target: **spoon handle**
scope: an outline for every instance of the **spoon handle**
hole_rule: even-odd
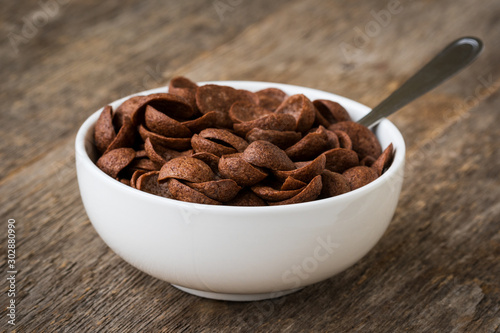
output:
[[[402,85],[378,105],[369,113],[357,122],[368,127],[372,127],[382,120],[382,118],[390,115],[410,102],[431,90],[458,72],[472,62],[479,54],[484,46],[480,39],[473,37],[463,37],[451,43]]]

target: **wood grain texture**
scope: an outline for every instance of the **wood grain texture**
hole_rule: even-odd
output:
[[[269,1],[237,2],[221,17],[214,8],[215,1],[108,1],[104,2],[71,0],[15,53],[8,36],[0,41],[0,97],[5,104],[0,114],[0,214],[4,228],[8,218],[16,218],[18,264],[17,325],[9,328],[3,314],[0,331],[17,332],[389,332],[500,332],[500,111],[500,64],[500,2],[484,0],[480,5],[467,1],[400,1],[400,11],[366,41],[356,40],[381,10],[388,10],[389,1]],[[404,186],[394,219],[378,245],[358,263],[339,275],[280,299],[248,303],[219,302],[188,295],[131,267],[110,250],[92,228],[81,202],[75,175],[73,143],[78,126],[98,107],[130,93],[167,84],[172,75],[183,74],[194,80],[240,79],[289,83],[330,91],[372,106],[385,97],[446,44],[461,35],[475,35],[485,40],[486,50],[474,64],[448,82],[391,117],[406,138],[408,154]],[[0,10],[0,31],[3,36],[22,31],[23,19],[40,10],[40,1],[6,2]],[[3,284],[0,305],[7,305],[7,284]],[[0,243],[5,250],[7,234],[0,231]],[[354,46],[354,53],[345,54],[341,45]],[[6,272],[6,254],[0,257],[2,272]]]

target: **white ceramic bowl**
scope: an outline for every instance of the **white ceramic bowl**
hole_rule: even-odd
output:
[[[96,155],[93,145],[93,128],[102,108],[89,117],[81,127],[76,138],[76,164],[78,181],[83,202],[90,220],[100,236],[111,249],[131,265],[157,278],[167,281],[182,290],[199,296],[217,299],[245,301],[277,297],[297,290],[305,286],[327,279],[351,266],[366,254],[380,239],[392,218],[398,201],[403,179],[405,145],[401,134],[389,120],[383,120],[375,131],[383,148],[393,143],[395,150],[395,158],[390,168],[380,177],[366,186],[336,197],[304,203],[282,206],[248,207],[215,206],[190,203],[160,197],[131,188],[109,177],[94,165]],[[269,87],[278,87],[290,95],[301,93],[312,99],[330,99],[343,105],[355,121],[368,112],[369,108],[349,99],[322,91],[296,86],[264,82],[220,81],[214,83],[254,91]],[[159,88],[138,94],[166,92],[168,88]],[[130,96],[110,104],[115,108]]]

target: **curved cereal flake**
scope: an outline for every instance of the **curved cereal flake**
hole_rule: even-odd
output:
[[[200,183],[187,183],[186,185],[194,189],[212,199],[218,201],[222,202],[226,202],[231,200],[237,195],[241,188],[234,180],[230,179],[221,179],[212,181]]]
[[[231,87],[211,84],[198,87],[196,94],[196,103],[201,113],[205,114],[210,111],[220,111],[227,113],[234,102],[238,101],[245,101],[251,103],[255,103],[255,99],[248,91],[235,89]]]
[[[219,157],[223,155],[232,154],[237,152],[236,148],[226,146],[204,138],[197,134],[195,134],[191,139],[191,144],[193,148],[196,153],[205,152],[211,153]]]
[[[326,158],[324,154],[320,155],[312,161],[307,163],[300,167],[294,170],[288,171],[283,171],[273,170],[273,173],[279,180],[284,181],[288,178],[291,177],[302,182],[306,183],[310,182],[313,178],[322,173],[325,168]]]
[[[296,179],[291,176],[288,176],[283,183],[280,189],[285,191],[288,190],[293,190],[302,188],[306,186],[307,185],[306,183]]]
[[[217,122],[218,118],[222,117],[224,113],[217,111],[211,111],[198,118],[182,122],[182,124],[186,127],[193,133],[198,133],[204,129],[212,127],[216,127]]]
[[[182,151],[180,152],[180,156],[183,156],[192,157],[193,153],[194,155],[194,151],[193,149],[189,149],[189,150]]]
[[[135,184],[135,188],[148,193],[168,198],[173,198],[169,191],[167,185],[158,183],[158,179],[159,171],[152,171],[145,173],[141,174],[137,179]]]
[[[225,129],[207,128],[199,133],[199,137],[200,136],[206,139],[212,140],[223,143],[225,146],[229,146],[235,149],[239,152],[245,150],[248,145],[248,142],[242,138],[236,135]]]
[[[243,137],[253,128],[259,128],[267,130],[288,131],[295,131],[296,127],[296,122],[295,118],[291,115],[285,114],[276,114],[272,113],[264,116],[254,120],[240,123],[235,123],[233,126],[235,133]]]
[[[181,153],[175,150],[170,149],[164,147],[160,145],[153,145],[150,139],[146,138],[144,146],[145,147],[145,151],[150,160],[157,164],[161,166],[168,161],[181,155]]]
[[[287,98],[287,94],[281,90],[277,88],[268,88],[257,91],[255,94],[259,97],[259,106],[260,106],[270,111],[275,111],[282,102]]]
[[[233,103],[229,110],[229,116],[234,123],[239,123],[254,120],[271,113],[271,111],[259,106],[254,103],[241,101],[236,101],[238,102]]]
[[[322,115],[316,108],[315,111],[315,120],[313,124],[313,127],[321,126],[328,127],[331,125]]]
[[[201,115],[201,113],[198,108],[196,102],[196,89],[192,90],[184,88],[176,88],[178,89],[173,89],[171,93],[182,98],[186,100],[186,101],[191,107],[195,113],[197,115]]]
[[[339,122],[346,121],[351,121],[351,118],[346,110],[339,103],[328,100],[321,99],[319,100],[314,100],[313,104],[323,119],[326,120],[327,124],[325,127],[327,127],[332,124]]]
[[[262,140],[267,141],[277,146],[282,149],[286,149],[300,140],[302,136],[301,133],[293,131],[288,131],[266,130],[258,128],[254,128],[246,134],[246,140],[250,143],[255,141]]]
[[[246,161],[256,166],[267,168],[274,170],[291,170],[295,169],[295,165],[290,159],[284,151],[275,145],[267,141],[259,140],[260,141],[255,141],[248,145],[248,147],[243,151],[242,158]]]
[[[322,198],[327,198],[335,196],[349,192],[351,190],[349,182],[347,178],[340,174],[331,171],[326,169],[321,175],[322,179],[322,185],[323,183],[322,190],[320,196]]]
[[[346,132],[350,138],[352,142],[352,149],[358,153],[360,159],[363,159],[364,157],[369,155],[377,159],[381,154],[381,147],[379,142],[374,133],[366,127],[358,123],[350,121],[345,121],[334,124],[329,127],[330,130],[340,130]]]
[[[200,152],[192,155],[191,157],[196,158],[204,162],[211,168],[214,173],[214,174],[218,174],[218,166],[220,159],[220,157],[211,153],[207,152]]]
[[[129,118],[124,118],[123,125],[119,130],[116,136],[113,140],[109,145],[104,153],[104,154],[112,150],[119,148],[127,148],[132,147],[135,140],[135,129],[132,124]]]
[[[221,128],[232,129],[233,125],[233,123],[228,114],[223,112],[217,111],[215,111],[217,115],[215,125],[216,128]]]
[[[358,155],[354,151],[342,148],[337,148],[326,151],[322,154],[325,155],[326,159],[325,169],[327,169],[333,172],[341,173],[348,169],[359,165],[359,160]]]
[[[192,134],[188,127],[177,121],[178,120],[173,119],[149,105],[147,105],[145,113],[145,125],[150,131],[155,133],[166,137],[181,138],[191,137]]]
[[[322,180],[320,175],[318,175],[304,188],[296,195],[289,199],[281,201],[275,202],[268,202],[269,205],[282,205],[299,203],[311,201],[316,199],[320,195],[322,188]]]
[[[142,100],[137,106],[130,116],[133,124],[137,126],[143,123],[146,106],[149,105],[172,118],[179,119],[189,119],[196,113],[185,99],[179,96],[168,93],[156,93],[145,96],[146,98]]]
[[[259,98],[257,94],[248,90],[244,89],[237,89],[237,92],[243,96],[245,96],[240,100],[244,100],[246,99],[251,100],[254,104],[258,105],[259,103]]]
[[[113,116],[113,123],[116,129],[122,127],[125,118],[131,119],[131,116],[136,109],[147,99],[146,96],[133,96],[122,103],[116,110]]]
[[[135,158],[127,167],[127,169],[133,172],[137,171],[135,170],[156,171],[160,169],[158,165],[148,158]]]
[[[161,169],[158,177],[159,182],[164,182],[168,179],[172,178],[184,180],[191,182],[197,183],[210,181],[215,179],[215,176],[213,172],[207,164],[200,160],[192,157],[181,156],[173,159],[164,164]]]
[[[255,185],[267,177],[267,173],[264,172],[246,161],[238,154],[233,154],[235,155],[223,156],[220,159],[218,168],[222,177],[232,179],[239,185],[243,187]]]
[[[187,78],[182,76],[178,76],[173,78],[172,78],[169,84],[169,91],[170,93],[170,89],[174,89],[178,88],[196,90],[199,86],[194,82]]]
[[[175,179],[169,179],[166,185],[169,191],[173,198],[182,201],[204,204],[215,205],[220,205],[221,203],[217,201],[210,198]]]
[[[372,168],[364,166],[356,166],[345,171],[341,174],[348,180],[351,190],[357,189],[373,181],[378,178],[377,171]]]
[[[351,150],[352,148],[352,142],[349,136],[346,132],[339,130],[333,130],[334,134],[336,134],[339,142],[339,147]]]
[[[134,149],[130,148],[119,148],[110,151],[101,156],[96,163],[97,167],[110,176],[116,178],[119,172],[122,170],[133,161],[135,157],[135,153]]]
[[[187,78],[180,76],[171,79],[169,86],[169,93],[182,97],[187,100],[193,109],[198,110],[196,103],[196,91],[198,87],[196,83],[192,81]]]
[[[364,166],[366,166],[371,167],[376,160],[371,156],[365,156],[359,163],[359,165]]]
[[[392,142],[383,152],[373,163],[371,166],[374,170],[375,169],[379,177],[382,173],[383,173],[384,169],[388,168],[392,162],[393,156],[393,147]]]
[[[265,201],[260,198],[254,193],[251,191],[247,189],[243,189],[237,194],[235,198],[230,201],[226,203],[226,205],[235,206],[265,206],[267,205]]]
[[[286,154],[294,161],[300,161],[309,160],[317,156],[329,148],[329,144],[328,137],[325,130],[321,131],[310,132],[299,141],[290,147],[285,150]]]
[[[142,175],[148,172],[144,170],[136,170],[132,175],[130,181],[130,186],[134,188],[138,188],[136,186],[137,179]]]
[[[148,157],[146,152],[143,148],[142,150],[136,150],[136,158],[144,158]]]
[[[309,130],[312,126],[314,122],[315,118],[315,108],[311,101],[305,96],[301,94],[297,94],[289,97],[285,100],[282,103],[276,110],[275,113],[280,114],[290,114],[295,118],[296,122],[296,131],[304,133]]]
[[[138,130],[141,137],[145,142],[148,137],[150,139],[152,144],[156,146],[156,145],[163,146],[167,148],[174,149],[180,151],[187,150],[191,148],[191,138],[173,138],[167,137],[151,132],[141,125],[139,125]]]
[[[269,186],[257,185],[253,185],[250,189],[258,196],[264,200],[269,201],[281,201],[289,199],[298,194],[302,191],[302,189],[288,190],[278,190],[273,188]]]
[[[112,142],[116,136],[115,130],[113,126],[112,119],[112,107],[108,105],[104,107],[104,108],[95,124],[94,135],[94,142],[99,152],[103,153]]]
[[[325,129],[324,132],[326,133],[328,145],[328,149],[339,148],[340,148],[340,142],[338,136],[333,132],[329,130]],[[321,124],[319,128],[324,128]]]

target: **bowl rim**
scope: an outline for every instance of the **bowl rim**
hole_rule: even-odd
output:
[[[398,128],[385,117],[377,126],[387,127],[391,132],[391,141],[397,148],[391,166],[388,170],[375,180],[370,183],[352,191],[333,197],[294,204],[271,206],[244,206],[212,205],[187,202],[163,197],[138,190],[122,183],[109,176],[97,167],[88,154],[85,145],[88,132],[93,129],[96,122],[104,107],[102,107],[89,116],[80,127],[75,138],[75,157],[77,165],[81,163],[98,178],[110,186],[127,191],[138,199],[155,201],[159,204],[178,206],[185,209],[208,210],[220,210],[225,212],[256,213],[260,212],[269,213],[277,213],[283,210],[289,211],[309,209],[313,210],[325,206],[351,202],[357,196],[363,195],[382,185],[397,174],[399,169],[404,165],[406,150],[404,139]],[[263,86],[259,89],[274,87],[284,90],[291,89],[301,89],[306,97],[308,92],[315,93],[325,93],[331,95],[334,102],[354,104],[364,115],[372,109],[362,104],[345,97],[329,92],[317,89],[288,84],[259,81],[233,81],[211,81],[195,82],[199,85],[214,84],[233,86],[233,85],[252,85]],[[149,94],[168,91],[168,85],[135,93],[109,103],[108,105],[121,103],[133,96]]]

